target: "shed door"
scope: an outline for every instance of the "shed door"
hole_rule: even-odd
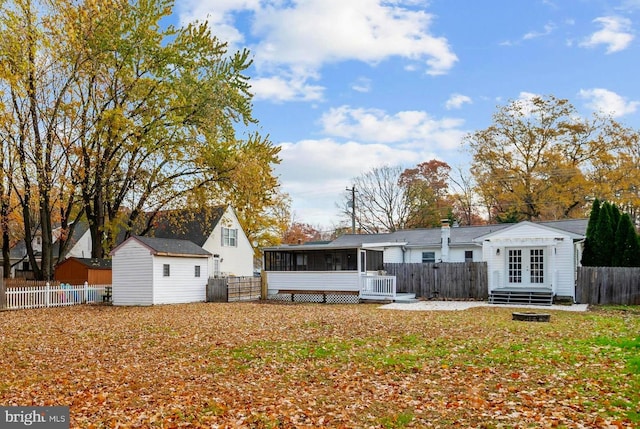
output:
[[[512,286],[535,287],[543,287],[545,282],[545,257],[543,248],[527,248],[523,249],[508,249],[508,284]]]

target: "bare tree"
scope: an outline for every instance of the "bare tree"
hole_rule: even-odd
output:
[[[409,214],[409,207],[405,190],[399,183],[400,174],[404,171],[401,167],[382,166],[374,168],[358,177],[354,178],[352,183],[355,190],[355,194],[350,190],[344,194],[341,210],[346,219],[351,220],[352,213],[352,195],[355,195],[355,210],[357,230],[363,233],[393,232],[405,227]]]

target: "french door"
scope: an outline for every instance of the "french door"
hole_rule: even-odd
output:
[[[532,248],[520,249],[517,248],[513,249],[508,249],[508,284],[514,286],[543,286],[545,282],[545,257],[543,248]]]

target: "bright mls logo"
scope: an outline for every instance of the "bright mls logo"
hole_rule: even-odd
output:
[[[0,428],[22,428],[27,427],[53,429],[69,429],[69,407],[58,406],[56,407],[0,407]]]

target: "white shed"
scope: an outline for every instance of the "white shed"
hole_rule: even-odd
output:
[[[208,269],[208,258],[212,255],[191,241],[133,236],[119,245],[111,252],[112,260],[112,305],[147,305],[198,302],[206,300],[206,287],[209,276]]]

